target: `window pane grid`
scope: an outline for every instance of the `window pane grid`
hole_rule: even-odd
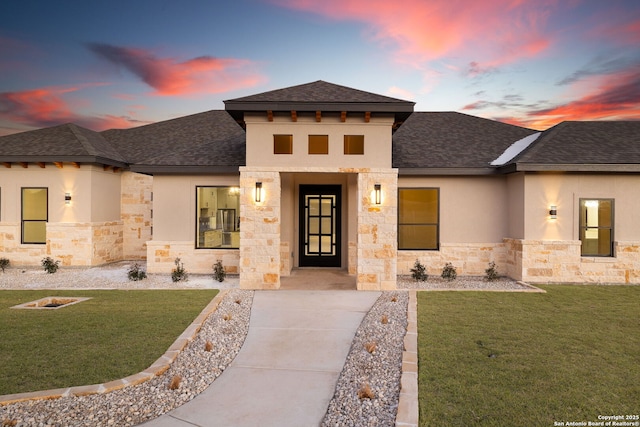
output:
[[[614,220],[613,199],[580,199],[580,217],[579,236],[582,244],[581,251],[581,256],[595,256],[610,257],[614,256],[613,249],[613,226]]]
[[[239,249],[240,239],[239,202],[239,187],[196,186],[196,249]]]
[[[416,250],[435,250],[439,249],[439,190],[436,188],[401,188],[398,192],[398,248],[407,250],[411,249]]]

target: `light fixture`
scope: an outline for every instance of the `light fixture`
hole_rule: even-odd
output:
[[[256,182],[255,187],[255,201],[256,203],[260,203],[262,200],[262,182]]]
[[[65,199],[64,197],[65,203],[66,205],[70,205],[72,199],[71,197],[71,193],[67,193],[69,192],[65,193]]]
[[[557,206],[555,205],[551,205],[549,208],[549,213],[550,219],[556,219],[557,217]]]
[[[381,203],[381,184],[375,184],[374,187],[375,203],[376,205],[380,205]]]

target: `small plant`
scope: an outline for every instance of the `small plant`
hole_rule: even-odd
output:
[[[242,299],[236,299],[235,302],[236,304],[240,305],[242,301],[240,300]]]
[[[137,281],[145,279],[147,275],[145,271],[141,269],[138,263],[135,263],[128,271],[128,279],[131,281]]]
[[[226,321],[228,321],[232,319],[232,315],[228,313],[223,316],[223,320]]]
[[[41,264],[46,272],[46,273],[51,274],[56,273],[59,267],[60,260],[56,261],[54,261],[51,257],[47,257],[43,259],[42,258]]]
[[[6,258],[0,258],[0,268],[4,274],[6,268],[10,265],[10,260]]]
[[[226,274],[224,267],[221,260],[217,260],[213,267],[214,273],[214,277],[218,282],[222,282],[225,280]]]
[[[186,281],[188,276],[184,267],[184,266],[179,257],[174,260],[175,267],[176,268],[172,269],[171,276],[173,282]]]
[[[358,394],[359,399],[363,400],[364,399],[371,399],[375,398],[375,395],[371,388],[369,384],[366,383],[359,389]]]
[[[398,298],[397,300],[397,296],[394,295],[391,299],[391,302],[397,302]]]
[[[491,261],[493,262],[490,262],[488,267],[485,271],[485,278],[487,281],[491,281],[495,280],[499,277],[495,262]]]
[[[204,348],[206,352],[211,352],[213,348],[213,344],[212,342],[208,340],[205,344],[205,348]]]
[[[441,276],[444,279],[448,281],[452,281],[452,280],[456,279],[457,275],[456,268],[450,263],[446,263],[442,271]]]
[[[389,322],[388,316],[387,315],[383,315],[381,319],[381,323],[384,324],[388,324]]]
[[[375,351],[377,347],[377,343],[375,341],[371,341],[371,342],[366,343],[365,342],[364,347],[368,353],[373,354]]]
[[[412,273],[412,278],[416,281],[426,281],[428,277],[425,266],[417,259],[415,260],[414,267],[410,270]]]
[[[169,389],[172,390],[176,390],[180,387],[180,383],[182,379],[183,378],[179,375],[174,375],[169,385]]]

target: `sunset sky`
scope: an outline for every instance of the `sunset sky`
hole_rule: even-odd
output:
[[[274,89],[320,80],[416,102],[415,111],[456,111],[543,130],[563,120],[640,120],[640,0],[233,0],[227,1],[101,0],[3,0],[0,4],[0,135],[71,122],[95,130],[130,127],[224,107],[222,101]]]

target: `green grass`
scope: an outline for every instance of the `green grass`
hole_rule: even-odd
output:
[[[0,395],[56,388],[103,383],[139,372],[145,369],[161,356],[219,291],[213,290],[56,291],[0,291]],[[16,310],[9,307],[48,296],[92,297],[88,301],[56,310]]]
[[[580,421],[598,421],[598,415],[638,414],[640,408],[640,286],[544,286],[546,294],[460,292],[418,292],[418,321],[420,426],[497,426],[514,425],[553,426],[555,422]]]

